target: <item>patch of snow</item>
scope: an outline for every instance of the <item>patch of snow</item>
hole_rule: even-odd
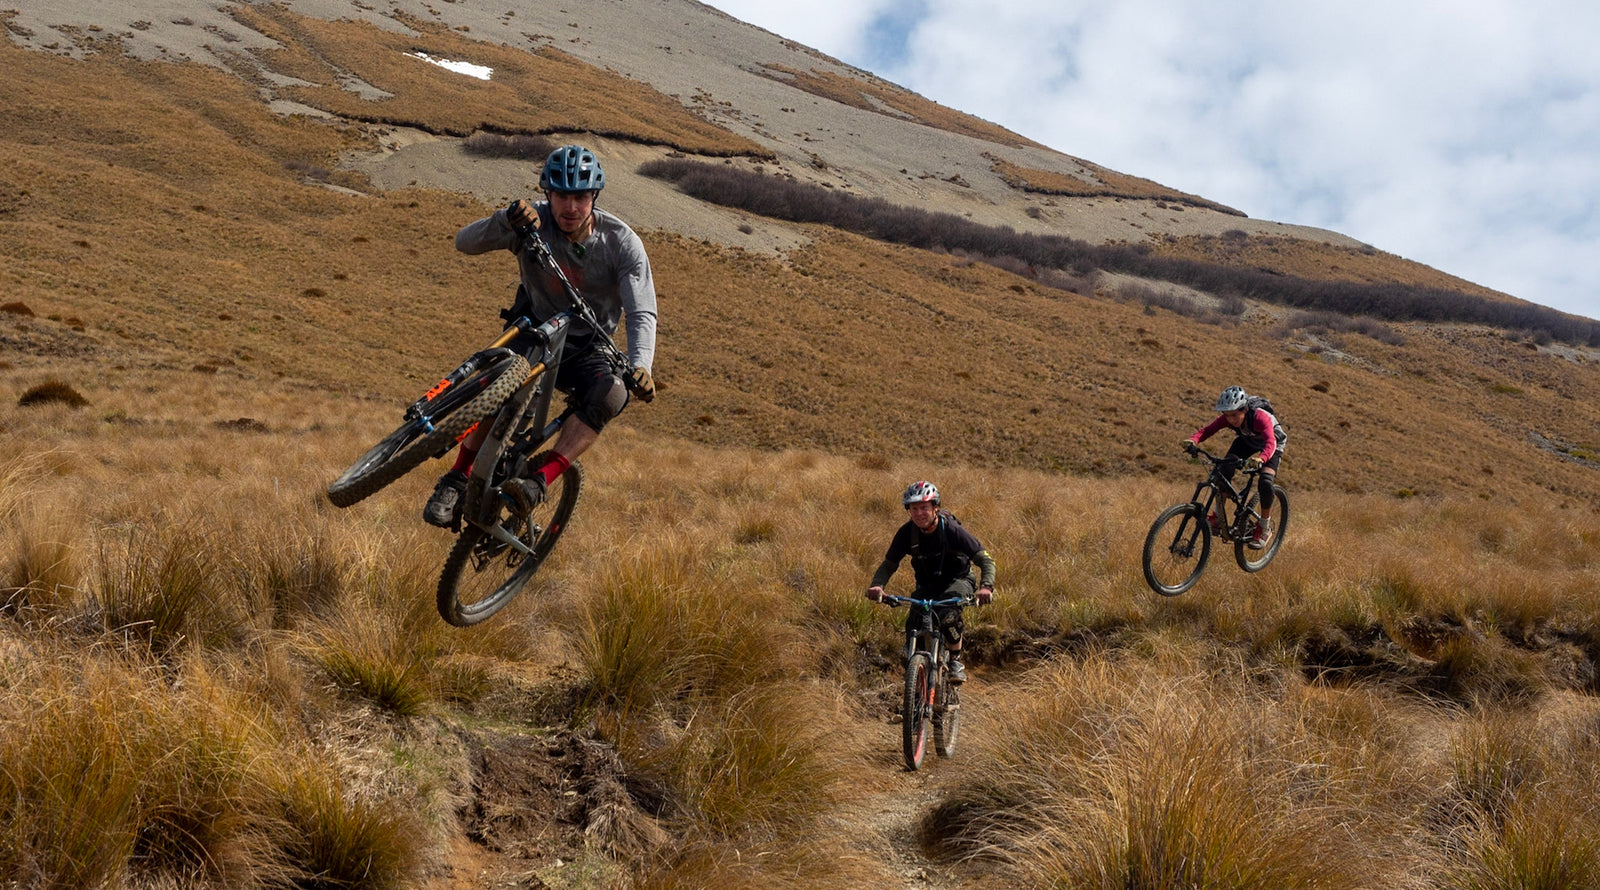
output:
[[[455,72],[467,75],[482,80],[490,80],[492,73],[492,68],[471,63],[436,58],[420,52],[413,52],[408,55]]]

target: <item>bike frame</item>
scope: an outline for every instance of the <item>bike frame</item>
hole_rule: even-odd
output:
[[[1197,484],[1191,500],[1202,508],[1202,514],[1215,511],[1222,531],[1221,539],[1226,543],[1245,535],[1249,529],[1248,519],[1260,519],[1254,511],[1246,511],[1245,507],[1256,483],[1260,469],[1239,468],[1246,478],[1242,486],[1236,488],[1221,467],[1228,459],[1216,457],[1203,449],[1196,449],[1193,453],[1208,459],[1212,465],[1209,476]],[[1233,508],[1233,518],[1229,520],[1227,508],[1230,504]],[[1202,502],[1202,492],[1206,493]]]
[[[923,612],[920,627],[912,627],[909,623],[905,631],[906,640],[903,652],[903,663],[908,664],[915,652],[926,651],[930,654],[939,673],[941,686],[947,663],[947,654],[941,630],[935,624],[934,607],[961,606],[971,605],[974,600],[969,597],[955,597],[939,600],[920,599],[886,594],[882,599],[888,603],[923,607]]]

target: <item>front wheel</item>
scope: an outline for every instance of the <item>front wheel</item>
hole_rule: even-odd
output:
[[[950,683],[946,674],[944,679],[939,683],[938,698],[932,717],[935,748],[940,757],[948,758],[954,756],[959,733],[960,719],[959,684]]]
[[[545,499],[526,518],[508,515],[498,520],[498,527],[532,550],[526,554],[475,524],[467,524],[446,560],[437,591],[437,607],[442,618],[452,626],[472,626],[489,618],[511,601],[525,586],[545,560],[568,525],[579,499],[583,478],[582,466],[574,461],[548,488]],[[542,455],[529,462],[533,466],[540,466]],[[484,496],[498,498],[498,494],[490,491]]]
[[[1275,514],[1272,537],[1268,544],[1260,550],[1250,549],[1244,541],[1235,542],[1235,557],[1238,564],[1244,571],[1253,573],[1262,570],[1274,558],[1280,548],[1288,529],[1291,516],[1289,500],[1283,490],[1275,486]],[[1256,511],[1259,503],[1258,495],[1252,495],[1247,508],[1247,513]]]
[[[483,419],[492,416],[523,383],[531,372],[528,363],[521,355],[509,354],[480,369],[436,396],[427,406],[428,417],[409,421],[384,438],[328,486],[327,495],[334,506],[347,507],[386,487],[434,455],[444,453]]]
[[[932,665],[927,652],[915,652],[906,665],[902,724],[903,750],[906,767],[911,771],[918,770],[923,761],[926,750],[932,686]]]
[[[1211,547],[1211,532],[1199,503],[1189,502],[1172,506],[1163,511],[1154,522],[1145,540],[1142,560],[1145,579],[1153,591],[1164,596],[1177,596],[1189,590],[1198,580],[1208,561]]]

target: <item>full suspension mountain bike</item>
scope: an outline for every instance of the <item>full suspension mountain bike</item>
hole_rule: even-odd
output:
[[[1291,515],[1289,499],[1280,484],[1274,484],[1274,532],[1269,542],[1261,550],[1250,547],[1249,536],[1260,520],[1258,482],[1261,467],[1243,466],[1244,484],[1236,489],[1230,477],[1237,464],[1225,457],[1217,457],[1193,445],[1188,450],[1191,455],[1205,458],[1212,465],[1207,478],[1198,483],[1190,501],[1169,507],[1156,518],[1145,540],[1142,560],[1145,579],[1153,591],[1164,596],[1179,596],[1196,584],[1209,559],[1213,537],[1233,543],[1236,562],[1245,572],[1259,572],[1275,557],[1288,530]]]
[[[453,626],[472,626],[494,615],[520,592],[543,563],[570,522],[578,503],[584,471],[576,460],[548,486],[544,500],[528,516],[517,515],[499,492],[500,484],[542,465],[549,452],[538,450],[554,438],[576,409],[571,403],[553,420],[549,416],[559,366],[573,322],[582,320],[594,333],[593,342],[622,380],[631,380],[629,361],[604,334],[593,313],[532,229],[519,231],[521,244],[560,284],[570,305],[538,326],[526,317],[517,318],[488,348],[475,353],[405,410],[402,424],[359,459],[327,487],[331,503],[346,508],[382,489],[429,459],[442,456],[484,423],[489,431],[472,465],[456,525],[457,539],[444,564],[436,594],[440,616]]]
[[[950,655],[933,609],[939,607],[972,605],[977,601],[974,596],[955,597],[939,600],[920,599],[885,594],[881,601],[892,607],[900,605],[921,606],[920,621],[908,622],[905,634],[904,660],[905,666],[902,718],[903,755],[908,770],[917,771],[925,756],[930,725],[938,754],[942,757],[954,756],[958,736],[960,719],[959,684],[949,682]]]

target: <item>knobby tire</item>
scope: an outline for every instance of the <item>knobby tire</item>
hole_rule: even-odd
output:
[[[1244,571],[1253,573],[1262,570],[1276,555],[1288,530],[1291,514],[1289,501],[1282,488],[1275,486],[1275,494],[1273,539],[1262,550],[1251,550],[1244,541],[1235,542],[1235,558],[1237,563]],[[1248,511],[1253,512],[1259,509],[1259,496],[1253,494],[1248,504]]]
[[[932,681],[930,659],[926,652],[915,652],[906,665],[902,727],[904,760],[908,771],[915,771],[919,769],[925,755],[928,735],[928,723],[923,714],[928,700],[929,686]]]
[[[548,488],[545,500],[531,512],[527,522],[507,514],[498,521],[534,550],[528,556],[501,542],[476,525],[467,524],[447,558],[438,584],[437,603],[439,614],[449,624],[460,627],[476,625],[494,615],[520,592],[542,565],[571,520],[579,500],[583,479],[582,466],[574,461]],[[548,451],[529,461],[529,466],[539,467]],[[485,497],[500,498],[497,492],[486,492]]]
[[[1144,545],[1142,562],[1145,579],[1153,591],[1164,596],[1177,596],[1192,588],[1204,570],[1210,555],[1212,536],[1201,506],[1194,501],[1170,506],[1158,516],[1147,535]]]
[[[940,757],[948,758],[954,756],[959,733],[960,719],[959,684],[950,683],[947,672],[941,672],[943,678],[939,685],[937,701],[933,714],[933,731],[936,751]]]
[[[430,419],[433,429],[428,431],[417,421],[407,422],[382,440],[328,486],[327,496],[336,507],[348,507],[379,491],[434,456],[446,451],[475,424],[492,415],[525,381],[530,371],[527,359],[513,354],[492,363],[436,396],[437,412]],[[480,390],[475,397],[458,398],[475,390]]]

